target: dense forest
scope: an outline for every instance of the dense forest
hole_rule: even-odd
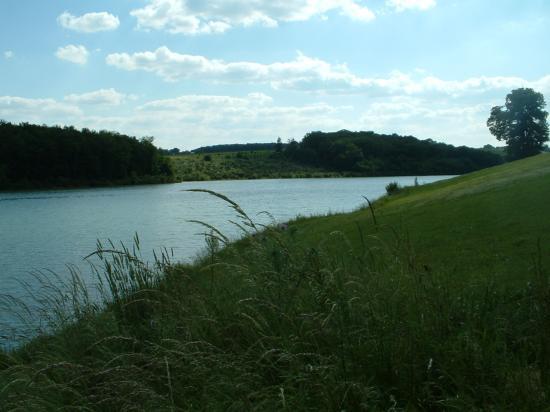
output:
[[[314,166],[343,171],[352,171],[371,176],[391,175],[461,174],[503,163],[502,155],[487,150],[470,148],[465,146],[457,147],[450,145],[436,142],[430,139],[420,140],[412,136],[386,135],[377,134],[373,132],[353,132],[345,130],[331,133],[315,132],[308,133],[300,143],[292,140],[284,146],[282,155],[293,160]]]
[[[53,127],[34,125],[23,123],[18,125],[0,121],[0,189],[77,186],[112,184],[127,184],[170,181],[172,174],[169,162],[152,143],[152,138],[138,139],[109,131],[94,131],[87,129],[78,130],[73,127]]]

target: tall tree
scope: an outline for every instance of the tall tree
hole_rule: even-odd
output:
[[[283,149],[283,145],[282,141],[280,137],[278,137],[276,143],[275,147],[275,151],[278,153],[282,153]]]
[[[546,141],[548,141],[548,128],[547,119],[548,113],[544,109],[546,105],[543,95],[529,88],[520,88],[514,90],[506,96],[506,101],[504,106],[496,106],[491,109],[491,114],[487,121],[487,125],[490,131],[498,140],[506,141],[508,154],[511,159],[518,159],[537,154],[541,152]]]

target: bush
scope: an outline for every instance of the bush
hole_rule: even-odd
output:
[[[388,195],[392,195],[397,193],[402,189],[400,185],[396,182],[390,182],[385,188]]]

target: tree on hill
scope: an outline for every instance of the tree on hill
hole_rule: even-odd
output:
[[[456,147],[428,140],[422,141],[411,136],[381,135],[371,131],[355,132],[341,130],[333,133],[311,132],[305,135],[301,142],[291,141],[285,146],[283,155],[291,160],[306,164],[331,170],[346,171],[373,176],[435,174],[461,174],[502,163],[502,155],[484,150],[464,147]]]
[[[506,141],[508,154],[511,159],[518,159],[538,154],[543,150],[544,144],[548,139],[548,127],[547,120],[548,112],[544,111],[545,103],[544,96],[530,88],[520,88],[514,90],[506,96],[506,101],[504,106],[496,106],[491,109],[491,114],[487,121],[487,125],[490,131],[498,140]]]

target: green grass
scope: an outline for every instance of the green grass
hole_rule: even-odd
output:
[[[348,176],[348,174],[322,169],[293,162],[272,151],[246,151],[244,152],[233,152],[198,154],[188,154],[169,157],[173,168],[176,181],[183,181],[222,180],[235,179],[285,178],[322,177]]]
[[[453,179],[405,190],[399,194],[380,200],[375,206],[379,221],[386,227],[375,233],[387,241],[395,237],[394,230],[405,236],[414,247],[417,260],[438,270],[452,270],[460,277],[476,276],[482,278],[489,276],[504,277],[511,282],[521,281],[533,265],[533,256],[538,240],[544,245],[550,244],[550,219],[546,218],[546,210],[550,204],[550,156],[545,154],[479,171]],[[367,233],[374,230],[369,214],[362,210],[353,213],[305,220],[296,226],[303,234],[300,239],[306,243],[312,242],[323,233],[340,230],[346,234],[354,246],[358,247],[360,237],[356,225],[364,225]]]
[[[222,248],[225,238],[211,231],[204,256],[193,265],[173,265],[165,260],[152,267],[143,266],[128,249],[120,253],[102,252],[106,267],[98,272],[105,285],[103,305],[89,303],[84,287],[74,287],[64,295],[49,288],[53,333],[38,337],[14,352],[0,354],[0,410],[333,410],[550,410],[550,311],[549,254],[550,154],[545,154],[430,185],[408,188],[374,203],[374,211],[366,208],[350,213],[294,220],[288,227],[259,229],[237,205],[231,204],[248,237]]]

